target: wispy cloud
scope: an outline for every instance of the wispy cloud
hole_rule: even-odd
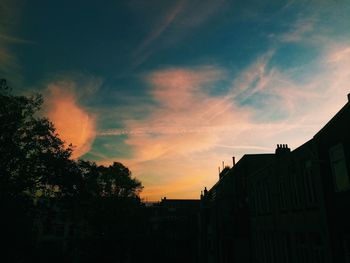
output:
[[[146,61],[160,46],[159,41],[162,36],[168,31],[170,32],[167,37],[173,40],[170,42],[178,41],[190,31],[203,24],[216,13],[224,2],[224,0],[212,1],[208,0],[200,1],[178,0],[175,5],[170,6],[168,11],[160,20],[156,22],[154,27],[150,29],[150,33],[146,37],[134,51],[132,55],[133,61],[133,66],[135,67]],[[157,13],[154,17],[158,17]],[[173,30],[168,30],[170,28]]]
[[[22,78],[19,72],[20,66],[18,62],[17,58],[10,48],[10,44],[27,44],[32,42],[25,40],[12,36],[13,32],[15,29],[19,20],[20,13],[21,7],[21,1],[11,1],[5,0],[0,2],[0,74],[4,77],[8,79],[11,83],[17,82]]]
[[[61,139],[62,139],[68,144],[72,144],[74,147],[72,158],[77,158],[83,155],[89,151],[96,135],[96,116],[93,114],[88,112],[87,109],[80,105],[78,101],[78,91],[84,90],[89,90],[99,83],[95,82],[78,87],[76,83],[72,81],[65,81],[57,81],[49,84],[45,95],[45,102],[46,114],[53,123]]]
[[[225,73],[222,69],[212,66],[202,66],[195,68],[169,68],[149,73],[145,79],[151,87],[150,93],[157,104],[148,116],[142,120],[129,120],[125,122],[125,133],[120,130],[111,130],[104,134],[128,134],[126,142],[133,150],[134,155],[132,160],[123,160],[146,185],[144,196],[155,200],[161,194],[157,189],[162,188],[164,193],[179,197],[179,195],[192,193],[193,199],[194,188],[207,183],[208,174],[216,171],[217,158],[208,152],[214,148],[219,148],[218,144],[224,144],[233,133],[237,134],[249,128],[245,125],[250,125],[247,121],[249,113],[247,110],[238,108],[225,96],[212,97],[210,93],[216,82],[225,77]],[[149,174],[151,165],[158,167],[156,171],[152,171],[152,175]],[[178,170],[187,171],[182,175],[178,175]],[[199,167],[194,169],[194,162],[198,162]],[[155,181],[151,180],[153,177],[159,178]],[[203,153],[208,160],[204,161]],[[168,167],[175,167],[170,171]],[[193,174],[196,169],[196,176]],[[186,176],[191,173],[191,177]],[[158,191],[158,196],[154,195]]]
[[[247,153],[256,153],[273,152],[276,143],[288,143],[292,149],[307,141],[345,104],[350,80],[350,43],[333,40],[326,34],[320,34],[318,15],[304,16],[300,14],[295,23],[290,26],[286,33],[276,36],[276,41],[244,68],[237,73],[224,64],[204,64],[196,66],[167,66],[145,73],[144,81],[149,89],[149,95],[153,103],[145,104],[138,104],[137,109],[147,109],[147,114],[133,118],[132,114],[122,120],[123,128],[102,130],[98,136],[114,136],[123,135],[123,142],[131,148],[132,157],[121,159],[145,185],[143,196],[152,200],[156,200],[163,196],[175,198],[197,198],[203,186],[210,186],[217,181],[217,167],[223,161],[230,165],[232,154],[238,158]],[[287,66],[280,53],[285,45],[291,50],[296,46],[301,47],[304,52],[308,48],[317,49],[317,57],[307,61],[307,65]],[[181,23],[188,25],[190,18],[181,20],[188,11],[188,2],[182,2],[181,7],[172,18],[152,36],[141,53],[152,52],[152,47],[167,30],[166,27],[182,27]],[[198,22],[206,21],[210,15],[206,14]],[[110,162],[105,157],[101,163]],[[221,90],[228,90],[224,95]]]
[[[310,33],[315,29],[315,26],[317,22],[317,18],[314,16],[307,17],[303,16],[300,16],[298,20],[294,23],[288,31],[279,36],[279,40],[283,42],[297,42],[302,40]]]
[[[123,160],[146,185],[143,196],[153,200],[159,198],[161,194],[173,197],[188,197],[195,198],[193,190],[216,182],[217,165],[222,160],[229,164],[231,155],[241,156],[246,153],[274,152],[275,143],[288,143],[293,149],[310,138],[345,104],[350,78],[350,58],[349,45],[345,44],[327,48],[317,63],[323,64],[320,68],[311,72],[307,79],[302,81],[295,79],[293,74],[271,63],[274,52],[267,52],[228,82],[232,85],[226,95],[213,96],[211,91],[221,84],[218,80],[231,78],[225,69],[213,66],[201,66],[194,68],[168,68],[151,72],[145,79],[151,87],[150,94],[158,103],[144,120],[126,120],[124,130],[109,130],[103,135],[123,133],[128,136],[125,142],[132,147],[134,154],[132,160]],[[262,102],[262,106],[242,104],[242,101],[258,97]],[[275,114],[281,114],[284,116],[276,118]],[[150,168],[157,166],[157,171]]]
[[[170,8],[169,12],[164,16],[162,20],[150,33],[134,52],[134,56],[138,56],[144,52],[146,48],[148,48],[153,42],[157,40],[157,39],[171,24],[176,18],[179,13],[183,10],[185,2],[184,0],[179,0],[174,7]]]

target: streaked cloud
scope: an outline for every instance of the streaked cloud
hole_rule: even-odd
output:
[[[151,29],[150,32],[135,50],[132,55],[134,67],[139,65],[146,61],[156,50],[160,48],[160,39],[166,32],[168,33],[167,38],[173,40],[167,42],[172,42],[179,41],[185,35],[192,30],[208,21],[220,8],[225,1],[223,0],[212,1],[208,0],[195,1],[183,0],[177,0],[174,5],[170,5],[167,12],[159,17],[157,13],[154,25]]]
[[[18,59],[11,49],[11,45],[16,44],[32,44],[32,42],[27,40],[22,39],[13,35],[18,23],[20,16],[22,4],[23,1],[19,1],[15,0],[13,1],[5,0],[0,2],[0,73],[3,77],[7,78],[10,83],[18,83],[21,78],[20,69],[20,64],[18,63]]]
[[[168,12],[163,18],[161,22],[156,26],[134,52],[134,56],[139,56],[155,41],[156,41],[159,36],[165,31],[176,18],[179,13],[183,10],[185,4],[185,0],[180,0],[173,6],[175,7],[170,8]]]
[[[128,137],[125,142],[132,147],[134,155],[132,160],[123,160],[145,184],[144,197],[155,200],[160,198],[159,193],[173,197],[184,197],[197,198],[193,191],[216,182],[217,167],[224,159],[226,164],[231,164],[231,154],[239,158],[246,153],[273,152],[276,143],[288,143],[293,149],[312,137],[345,103],[348,90],[347,84],[350,80],[350,58],[349,45],[344,45],[327,49],[317,63],[322,63],[322,67],[312,72],[306,80],[295,79],[295,72],[286,71],[270,62],[275,52],[268,51],[249,65],[231,80],[232,85],[226,94],[214,97],[210,92],[220,84],[219,80],[231,78],[227,71],[215,66],[201,66],[193,68],[168,68],[151,72],[145,79],[151,87],[150,93],[157,103],[149,116],[142,120],[130,120],[126,122],[124,132]],[[258,108],[256,103],[251,105],[243,103],[254,98],[260,98],[261,104]],[[122,134],[121,130],[109,130],[110,134]],[[156,171],[151,167],[157,167]],[[282,114],[281,118],[276,116]]]
[[[123,160],[145,184],[144,196],[153,200],[159,199],[159,188],[163,189],[162,193],[177,197],[188,197],[197,198],[193,189],[207,183],[208,174],[216,173],[216,165],[217,159],[209,152],[227,139],[227,135],[231,136],[233,131],[239,132],[246,128],[249,112],[244,109],[239,109],[225,96],[214,96],[210,94],[216,82],[225,77],[225,72],[221,68],[210,66],[202,66],[195,68],[172,68],[151,72],[145,79],[151,87],[150,93],[157,103],[150,115],[142,120],[128,120],[125,125],[128,137],[125,143],[132,147],[134,153],[133,160]],[[152,171],[149,175],[152,166],[158,168]],[[195,168],[196,162],[200,167]]]
[[[292,24],[290,30],[282,34],[279,36],[279,40],[283,42],[298,42],[305,39],[305,37],[315,29],[315,25],[317,22],[317,20],[315,16],[310,15],[306,17],[304,16],[300,16],[296,22]]]
[[[345,103],[349,84],[350,52],[348,22],[349,4],[345,1],[332,2],[325,0],[306,1],[302,0],[263,3],[258,1],[251,3],[245,1],[207,0],[147,1],[133,0],[101,5],[94,3],[87,5],[83,16],[78,12],[80,5],[74,3],[63,21],[60,13],[66,6],[60,5],[53,9],[43,1],[40,10],[29,4],[23,9],[25,26],[16,31],[20,15],[19,1],[4,0],[0,5],[0,44],[0,71],[18,81],[23,66],[25,89],[36,90],[47,76],[56,76],[62,72],[83,72],[82,77],[61,75],[47,85],[46,96],[46,107],[48,115],[54,122],[60,134],[66,142],[76,145],[75,158],[83,155],[102,164],[118,161],[122,161],[145,186],[142,196],[154,201],[165,195],[171,198],[198,198],[201,189],[205,186],[209,187],[218,180],[217,172],[222,160],[231,165],[232,154],[238,159],[245,153],[273,152],[277,143],[287,143],[293,149],[312,137]],[[20,38],[24,36],[33,36],[37,44]],[[104,84],[90,76],[96,74],[104,78]],[[96,16],[93,22],[85,20],[91,14]],[[85,22],[72,25],[77,20]]]

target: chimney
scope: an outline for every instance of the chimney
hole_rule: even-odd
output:
[[[233,163],[233,166],[235,166],[235,157],[233,155],[232,159]]]
[[[291,151],[287,144],[277,144],[277,147],[275,151],[275,154],[279,154],[277,155],[282,154],[289,153]]]
[[[205,187],[204,191],[204,195],[207,195],[208,191],[206,187]]]

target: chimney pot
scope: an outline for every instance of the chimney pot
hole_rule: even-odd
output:
[[[204,191],[204,195],[206,195],[208,191],[206,187],[205,187]]]

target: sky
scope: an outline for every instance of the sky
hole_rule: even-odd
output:
[[[243,0],[124,0],[93,1],[43,0],[0,0],[0,78],[6,78],[15,93],[29,95],[37,92],[42,93],[45,101],[41,113],[53,122],[59,135],[67,144],[72,143],[75,147],[72,158],[84,158],[107,166],[114,161],[123,162],[145,186],[141,196],[145,201],[159,201],[161,197],[198,199],[202,189],[212,187],[218,179],[218,167],[232,164],[232,155],[238,160],[245,154],[274,153],[277,144],[287,144],[293,150],[311,138],[347,101],[347,95],[350,91],[350,0],[273,1]]]

